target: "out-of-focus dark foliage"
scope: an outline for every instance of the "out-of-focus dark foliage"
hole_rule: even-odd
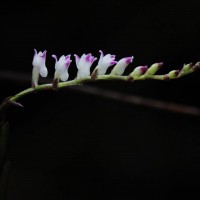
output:
[[[9,127],[8,122],[4,122],[3,120],[1,121],[0,122],[0,198],[1,200],[5,200],[6,198],[7,188],[9,172],[10,168],[10,164],[6,159],[6,153],[8,141],[9,131]]]

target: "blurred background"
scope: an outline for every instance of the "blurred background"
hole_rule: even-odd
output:
[[[184,197],[190,199],[199,198],[200,142],[200,97],[199,92],[200,72],[176,80],[163,82],[153,80],[131,83],[117,82],[104,82],[88,83],[82,86],[71,87],[57,92],[51,91],[32,94],[20,100],[25,109],[10,107],[7,113],[7,119],[10,124],[10,138],[8,156],[12,166],[9,183],[8,194],[8,200],[58,200],[123,199],[180,199]],[[152,0],[129,1],[121,0],[53,1],[36,1],[5,1],[1,3],[1,55],[0,82],[1,100],[30,86],[33,53],[33,49],[42,50],[47,50],[47,59],[46,63],[49,71],[49,81],[51,81],[54,73],[54,60],[51,55],[81,54],[90,52],[99,57],[99,49],[107,53],[116,54],[117,60],[123,57],[134,55],[134,61],[127,69],[126,74],[130,73],[134,67],[164,61],[164,66],[158,73],[166,73],[173,69],[181,69],[184,63],[200,61],[200,33],[199,0],[186,2],[180,1]],[[69,70],[71,80],[76,76],[76,67],[74,61]],[[40,79],[44,82],[48,79]]]

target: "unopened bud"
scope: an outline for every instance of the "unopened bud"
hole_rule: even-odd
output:
[[[161,63],[156,63],[152,65],[151,66],[147,71],[146,74],[150,75],[154,75],[161,67],[162,65],[163,67],[163,62],[159,62]]]
[[[182,69],[183,72],[187,71],[191,69],[193,64],[191,63],[187,64],[185,64]]]
[[[141,76],[145,74],[148,68],[147,66],[138,66],[140,67],[136,67],[132,73],[130,75],[134,78],[140,77]]]
[[[176,78],[179,74],[179,70],[173,70],[169,72],[168,75],[170,79]]]

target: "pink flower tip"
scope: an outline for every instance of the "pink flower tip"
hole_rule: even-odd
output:
[[[130,57],[126,57],[125,60],[126,63],[129,64],[133,62],[133,58],[135,57],[132,56]]]
[[[38,50],[34,49],[34,53],[36,56],[37,52],[37,51]]]
[[[96,61],[97,59],[98,58],[94,57],[92,62]]]
[[[117,61],[111,61],[110,64],[113,65],[117,63]]]
[[[141,66],[140,69],[141,73],[144,74],[145,74],[146,70],[147,72],[148,66]]]
[[[65,64],[65,65],[67,69],[70,65],[72,61],[73,60],[68,60]]]
[[[46,50],[42,53],[41,57],[44,58],[46,57],[47,50],[46,52]]]
[[[100,52],[103,56],[104,54],[102,50],[101,50],[99,50],[99,54]]]
[[[91,54],[87,54],[85,58],[85,59],[87,62],[91,62]]]
[[[52,56],[56,61],[57,63],[57,56],[53,54]]]
[[[65,59],[66,60],[70,58],[71,56],[71,54],[70,54],[66,56]]]
[[[159,62],[158,64],[157,62],[158,68],[159,68],[163,66],[163,62]]]

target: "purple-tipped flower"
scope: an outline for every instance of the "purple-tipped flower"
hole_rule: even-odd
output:
[[[131,63],[132,63],[134,57],[132,55],[131,57],[127,57],[123,58],[117,62],[116,66],[114,67],[111,73],[111,74],[115,75],[119,75],[121,76],[124,72],[127,66]]]
[[[33,65],[32,78],[32,86],[34,87],[38,85],[39,74],[43,77],[47,77],[48,72],[45,64],[46,60],[46,52],[47,52],[46,50],[43,52],[40,51],[38,54],[36,49],[34,49],[34,55],[32,65]]]
[[[136,67],[130,75],[131,76],[134,78],[140,77],[141,76],[145,74],[148,68],[147,66],[140,66]]]
[[[67,81],[69,76],[68,71],[68,69],[72,61],[71,59],[70,61],[70,56],[72,55],[68,55],[66,56],[62,55],[59,60],[58,60],[56,55],[52,55],[52,56],[55,60],[56,61],[55,64],[55,69],[54,80],[56,80],[57,78],[58,82],[60,78],[63,81]]]
[[[81,57],[81,58],[75,54],[74,57],[75,55],[76,64],[78,69],[77,78],[77,79],[84,78],[90,76],[90,69],[93,63],[93,62],[97,60],[98,59],[93,56],[92,55],[91,53],[87,54],[83,54]]]
[[[100,53],[100,58],[98,64],[96,68],[98,69],[98,74],[100,75],[104,75],[106,72],[108,68],[109,67],[117,63],[117,61],[115,61],[115,55],[108,54],[104,56],[103,52],[101,50],[99,51]]]

